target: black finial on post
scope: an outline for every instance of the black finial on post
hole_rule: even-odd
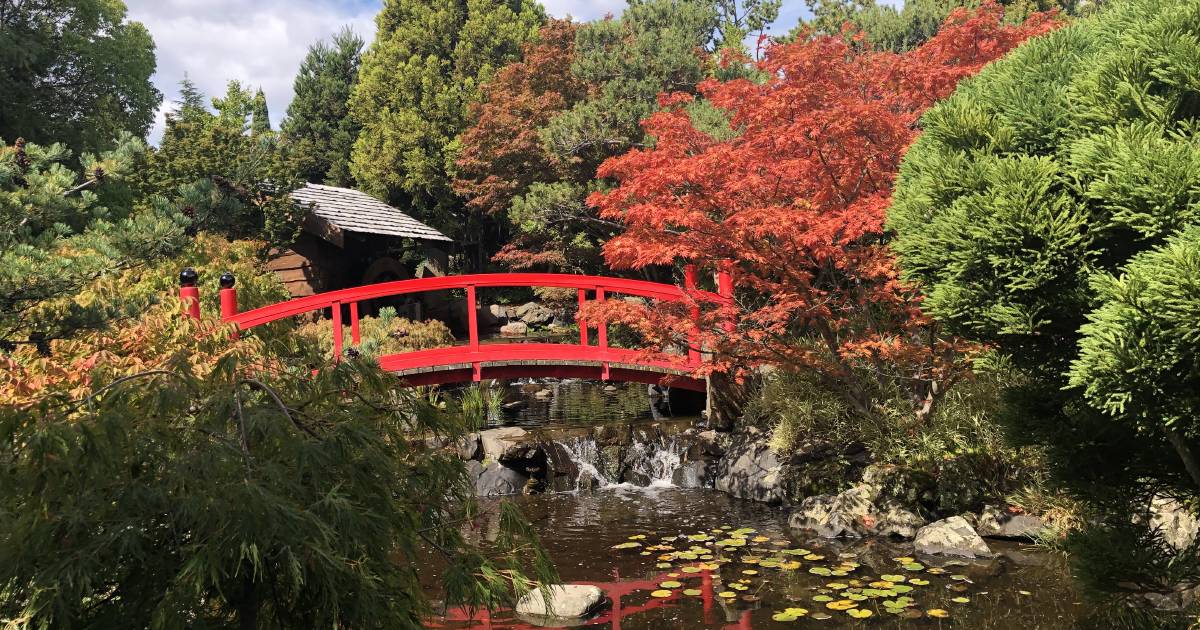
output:
[[[198,274],[192,267],[187,267],[180,272],[179,277],[180,287],[195,287],[198,280]]]
[[[222,289],[230,289],[235,286],[236,280],[235,276],[231,272],[227,271],[219,277],[219,284]]]

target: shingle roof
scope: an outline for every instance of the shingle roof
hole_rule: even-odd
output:
[[[450,241],[451,239],[432,227],[426,225],[395,208],[357,190],[309,183],[291,193],[291,198],[302,205],[314,204],[313,213],[344,231],[399,236],[425,240]]]

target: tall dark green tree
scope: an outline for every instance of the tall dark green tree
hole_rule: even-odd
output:
[[[388,0],[376,19],[377,37],[365,55],[350,102],[351,114],[363,126],[352,152],[352,172],[362,188],[407,210],[450,235],[460,237],[470,235],[463,217],[462,200],[451,191],[450,179],[455,153],[454,140],[468,125],[470,105],[479,99],[480,87],[499,67],[520,57],[522,44],[534,37],[546,17],[540,4],[533,0]]]
[[[308,182],[347,186],[353,183],[350,171],[351,151],[361,128],[349,114],[348,102],[357,81],[364,41],[349,28],[344,28],[328,43],[322,41],[311,46],[294,83],[294,96],[282,126],[282,133],[290,145],[300,177]]]
[[[45,0],[37,2],[0,1],[0,138],[12,143],[18,138],[45,145],[61,142],[77,154],[114,148],[123,130],[143,137],[151,126],[161,95],[149,81],[156,68],[153,40],[143,24],[127,21],[124,3],[108,0]]]
[[[271,126],[267,100],[261,88],[259,88],[255,94],[251,104],[250,127],[251,134],[256,136],[262,134],[271,132]]]

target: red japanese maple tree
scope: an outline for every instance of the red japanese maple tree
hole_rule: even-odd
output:
[[[603,218],[625,224],[625,231],[605,244],[605,260],[616,270],[689,263],[711,272],[727,264],[738,288],[733,304],[705,304],[698,331],[686,309],[612,302],[589,310],[584,315],[632,325],[650,340],[668,344],[691,338],[716,354],[703,370],[742,374],[766,363],[782,369],[814,371],[862,411],[870,411],[871,388],[885,380],[902,384],[913,398],[918,418],[927,414],[939,394],[963,368],[963,343],[939,336],[920,308],[920,293],[900,281],[882,226],[901,158],[919,132],[918,117],[936,101],[949,95],[957,83],[1028,38],[1058,26],[1055,14],[1036,14],[1020,25],[1004,24],[1002,7],[991,2],[975,10],[956,9],[933,39],[907,53],[876,51],[863,42],[828,36],[802,36],[795,42],[770,48],[760,67],[767,81],[704,82],[699,94],[726,113],[734,136],[721,142],[698,129],[684,106],[694,98],[688,95],[662,95],[663,110],[643,122],[655,145],[605,161],[597,175],[617,181],[615,189],[589,197]]]

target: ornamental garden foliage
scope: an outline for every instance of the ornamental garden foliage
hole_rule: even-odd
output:
[[[1088,506],[1091,526],[1067,542],[1090,585],[1117,591],[1119,584],[1167,584],[1197,575],[1197,549],[1172,549],[1146,521],[1151,497],[1172,497],[1195,511],[1200,493],[1200,317],[1200,290],[1196,273],[1200,247],[1200,6],[1193,2],[1136,0],[1122,3],[1031,42],[981,72],[922,118],[923,131],[904,161],[888,223],[903,273],[926,292],[923,308],[955,333],[993,346],[1012,359],[1029,378],[1008,393],[1008,420],[1017,435],[1046,446],[1056,479]]]

